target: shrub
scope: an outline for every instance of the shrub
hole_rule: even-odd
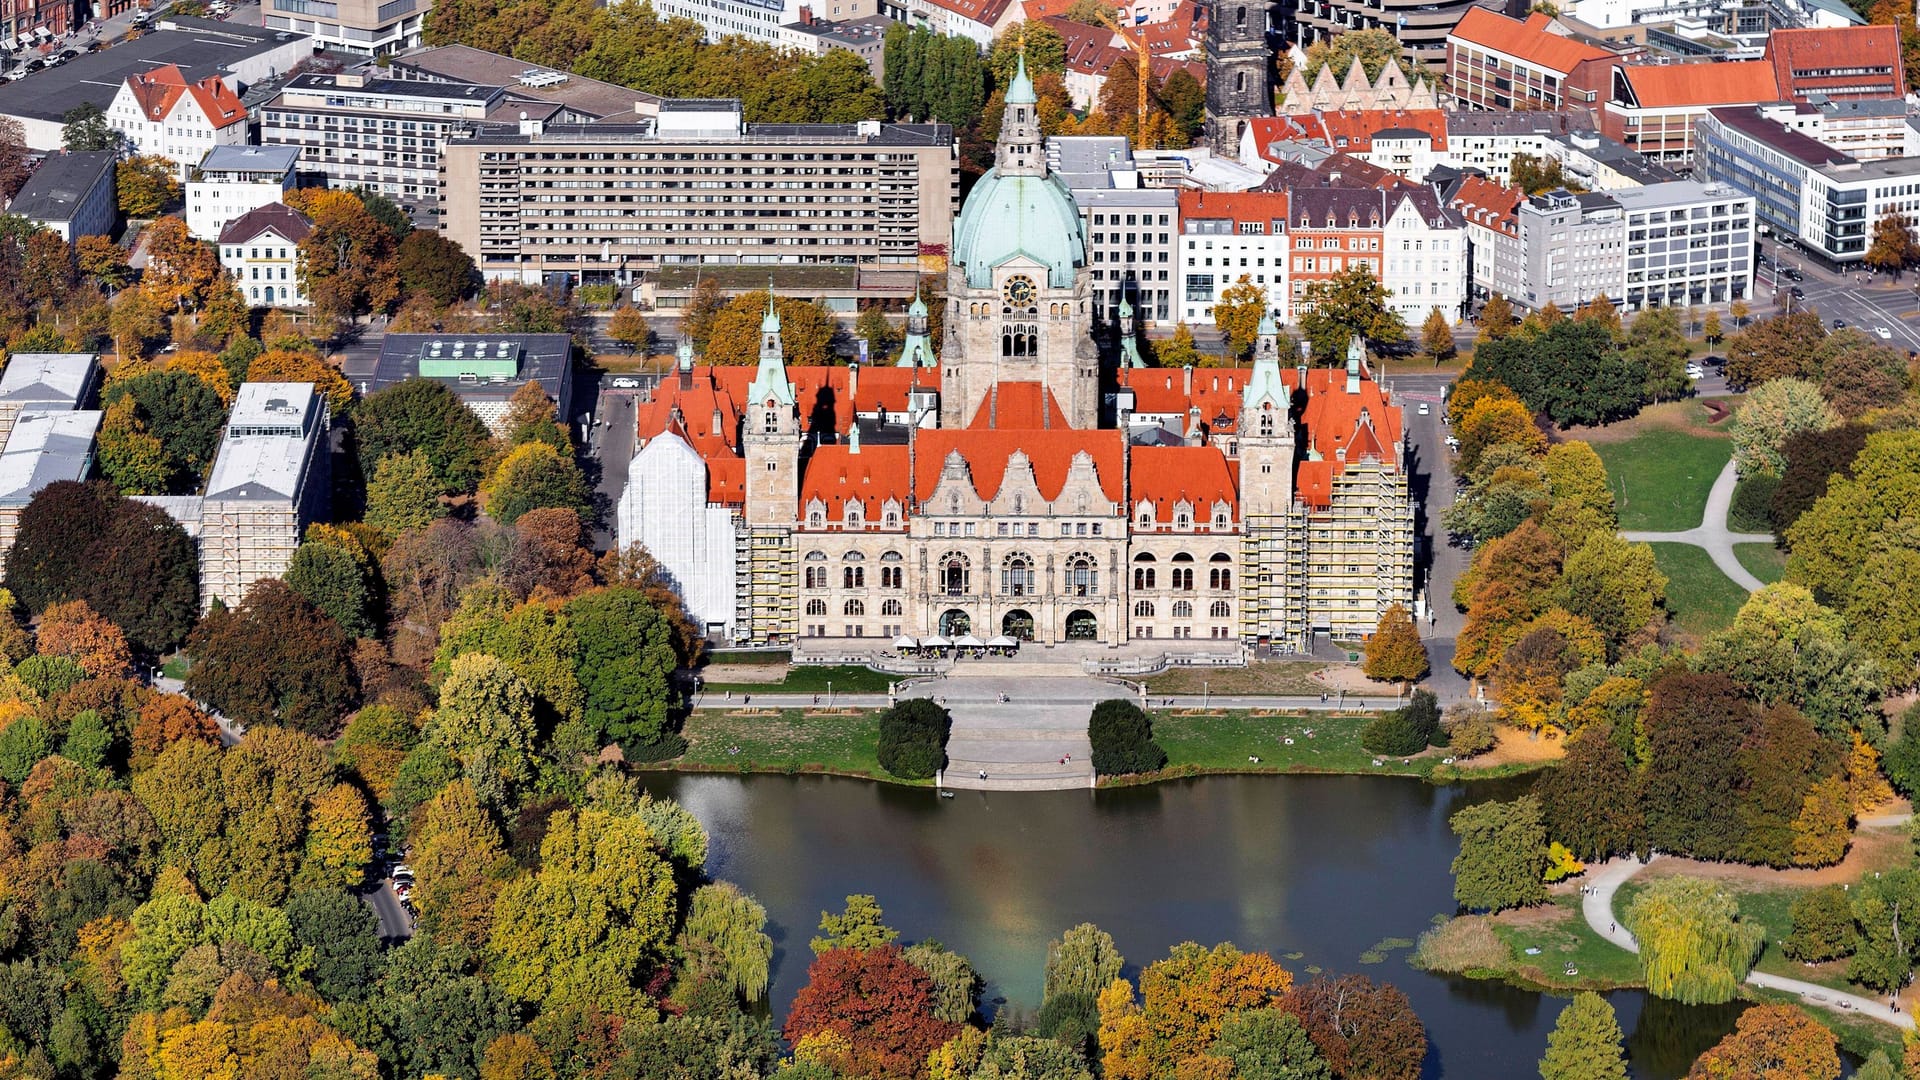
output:
[[[1431,743],[1439,729],[1440,714],[1435,696],[1426,690],[1417,690],[1408,705],[1377,717],[1366,725],[1361,734],[1362,746],[1372,753],[1398,756],[1420,753]]]
[[[1457,916],[1421,935],[1410,961],[1414,967],[1429,971],[1455,973],[1504,970],[1512,959],[1510,950],[1494,931],[1488,918],[1481,916]]]
[[[1791,906],[1792,932],[1782,944],[1782,952],[1789,958],[1803,962],[1816,963],[1843,957],[1853,952],[1855,944],[1854,920],[1847,893],[1838,886],[1827,886],[1812,890],[1795,899]]]
[[[1124,699],[1108,699],[1095,705],[1091,713],[1088,730],[1092,749],[1092,762],[1097,775],[1112,775],[1151,772],[1164,767],[1168,759],[1163,749],[1152,738],[1150,719],[1139,707]]]
[[[1728,523],[1735,531],[1751,533],[1769,533],[1773,531],[1771,507],[1781,479],[1771,475],[1762,473],[1740,478],[1735,489],[1728,516]]]
[[[947,710],[927,699],[909,699],[898,703],[881,715],[877,753],[880,765],[895,777],[914,780],[931,778],[946,765],[945,749],[951,727],[951,718]]]
[[[1490,712],[1477,707],[1468,706],[1452,709],[1445,722],[1444,736],[1456,759],[1463,760],[1493,750],[1498,742],[1497,730]]]

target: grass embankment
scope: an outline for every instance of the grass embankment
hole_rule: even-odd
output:
[[[1659,570],[1668,577],[1667,606],[1680,628],[1697,638],[1728,626],[1749,594],[1718,569],[1704,548],[1678,543],[1652,543]]]
[[[1317,695],[1327,691],[1327,685],[1312,677],[1330,665],[1313,661],[1261,661],[1237,668],[1175,668],[1143,680],[1150,694],[1177,695],[1194,695],[1206,692],[1223,695],[1253,695],[1298,696]]]
[[[1548,905],[1490,916],[1460,916],[1446,921],[1422,936],[1413,958],[1414,966],[1484,978],[1497,978],[1529,986],[1559,990],[1604,989],[1641,985],[1642,975],[1637,957],[1611,944],[1588,926],[1581,912],[1580,894],[1556,895]]]
[[[863,666],[849,665],[802,665],[788,668],[783,678],[770,681],[746,680],[723,677],[709,678],[705,685],[707,696],[730,691],[737,693],[784,693],[885,693],[890,683],[898,678]]]
[[[884,772],[877,760],[879,713],[873,710],[777,709],[744,708],[730,711],[697,710],[687,720],[682,732],[689,746],[681,757],[652,767],[694,772],[783,773],[824,773],[907,783]]]
[[[1772,544],[1762,543],[1743,543],[1733,545],[1735,557],[1746,570],[1764,583],[1772,584],[1783,578],[1788,555]]]

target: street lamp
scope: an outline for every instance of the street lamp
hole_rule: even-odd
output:
[[[833,706],[833,685],[830,679],[827,683],[827,706],[830,711]]]
[[[1210,702],[1210,682],[1203,680],[1203,712],[1208,710]]]

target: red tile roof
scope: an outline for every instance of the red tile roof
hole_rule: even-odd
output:
[[[181,100],[190,95],[213,129],[222,129],[245,120],[247,113],[238,96],[217,76],[210,76],[197,82],[189,82],[177,66],[169,64],[127,77],[127,83],[144,117],[151,121],[167,119]]]
[[[1144,501],[1152,501],[1156,522],[1172,524],[1176,502],[1190,503],[1196,522],[1211,521],[1213,507],[1218,502],[1225,502],[1233,519],[1239,519],[1236,473],[1218,447],[1200,446],[1141,446],[1131,449],[1130,476],[1132,509]]]
[[[910,501],[909,478],[909,448],[904,445],[863,446],[856,452],[850,445],[822,445],[814,450],[806,465],[800,493],[802,512],[816,499],[825,504],[827,521],[837,523],[844,520],[846,504],[851,501],[860,503],[864,518],[871,523],[882,522],[884,505],[890,498],[898,503],[903,524]]]
[[[1537,68],[1567,74],[1584,61],[1610,58],[1613,54],[1599,48],[1546,30],[1553,20],[1543,13],[1534,13],[1523,23],[1484,7],[1471,7],[1448,36],[1482,48],[1506,54]]]
[[[1448,204],[1470,223],[1476,223],[1509,236],[1517,236],[1517,209],[1526,194],[1521,188],[1502,185],[1485,177],[1467,175]]]
[[[927,0],[931,5],[960,15],[975,22],[991,27],[998,25],[1010,6],[1020,0]]]
[[[1625,65],[1621,69],[1632,89],[1634,99],[1641,108],[1682,108],[1772,102],[1779,98],[1773,66],[1766,61],[1709,62],[1665,65]]]
[[[1431,139],[1435,150],[1446,150],[1447,120],[1444,110],[1378,110],[1322,112],[1304,120],[1310,131],[1316,126],[1331,148],[1354,154],[1369,153],[1374,138],[1384,131],[1397,130],[1412,130],[1426,133]]]
[[[1077,455],[1087,454],[1095,470],[1102,491],[1111,502],[1123,502],[1123,433],[1117,430],[1037,430],[1031,431],[926,429],[916,433],[914,493],[918,500],[927,500],[935,492],[947,455],[957,451],[967,463],[974,487],[981,498],[990,500],[998,493],[1013,453],[1023,453],[1031,463],[1040,496],[1050,500],[1059,495]]]
[[[982,402],[969,426],[973,429],[1050,430],[1067,430],[1073,427],[1049,389],[1037,381],[1004,381],[994,385]]]
[[[1836,28],[1778,29],[1769,36],[1764,59],[1772,65],[1781,96],[1799,99],[1810,93],[1826,93],[1833,97],[1900,98],[1906,91],[1898,27],[1879,25]],[[1863,68],[1887,69],[1885,74],[1826,74]],[[1879,86],[1887,89],[1863,89]]]
[[[1049,16],[1039,20],[1057,32],[1063,40],[1065,61],[1068,70],[1086,74],[1103,75],[1122,52],[1113,45],[1114,33],[1107,28],[1092,26],[1058,16]]]
[[[1238,222],[1254,222],[1266,226],[1274,219],[1287,219],[1289,203],[1285,192],[1219,192],[1185,189],[1179,192],[1178,203],[1182,221],[1200,219],[1226,219]]]

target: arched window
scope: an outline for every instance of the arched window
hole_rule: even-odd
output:
[[[1186,601],[1177,601],[1172,608],[1172,616],[1176,619],[1190,619],[1192,616],[1192,604]]]
[[[843,568],[843,588],[851,589],[864,588],[864,566],[852,565]]]
[[[1003,595],[1016,596],[1032,595],[1034,591],[1034,576],[1032,562],[1025,554],[1014,554],[1007,557],[1002,564],[1001,587]]]
[[[1211,618],[1229,618],[1231,613],[1229,602],[1224,600],[1215,600],[1210,606],[1209,613]]]
[[[1246,76],[1245,72],[1235,72],[1235,88],[1236,92],[1244,92],[1246,89]]]
[[[1138,527],[1142,529],[1148,529],[1152,527],[1154,519],[1154,509],[1151,502],[1144,501],[1137,507],[1137,515]]]
[[[1096,561],[1090,554],[1076,553],[1069,557],[1067,564],[1067,586],[1069,595],[1079,597],[1093,596],[1098,595],[1098,574]]]
[[[808,519],[808,525],[812,528],[822,528],[824,525],[824,511],[818,508],[809,510]]]
[[[1134,605],[1133,614],[1135,618],[1150,618],[1154,617],[1155,611],[1153,602],[1143,600],[1138,602]]]
[[[882,602],[880,613],[883,616],[900,616],[903,612],[903,607],[900,601],[896,599],[889,599]]]
[[[847,616],[864,616],[865,610],[863,601],[856,599],[851,599],[846,601],[843,607],[843,613]]]
[[[1156,588],[1156,570],[1153,564],[1155,560],[1151,554],[1143,553],[1135,557],[1133,584],[1134,590],[1147,590]]]
[[[816,598],[808,601],[806,607],[806,614],[810,616],[823,616],[827,614],[826,602],[822,599]]]
[[[968,591],[970,583],[970,564],[965,556],[956,552],[950,552],[942,558],[940,565],[941,587],[945,594],[951,596],[965,595]]]
[[[1184,509],[1179,509],[1175,511],[1174,523],[1176,529],[1185,530],[1191,529],[1192,525],[1192,515],[1190,510]]]
[[[1244,6],[1236,7],[1236,17],[1235,22],[1236,30],[1244,31],[1246,26],[1246,9]]]
[[[1182,552],[1173,557],[1174,565],[1171,572],[1170,588],[1181,591],[1193,591],[1195,578],[1192,562],[1192,555]]]
[[[804,584],[806,588],[827,588],[829,584],[828,567],[824,564],[827,558],[823,553],[816,551],[808,554],[805,558],[807,565],[804,572]]]
[[[896,552],[885,552],[881,558],[881,589],[898,589],[903,588],[903,568],[901,555]]]

